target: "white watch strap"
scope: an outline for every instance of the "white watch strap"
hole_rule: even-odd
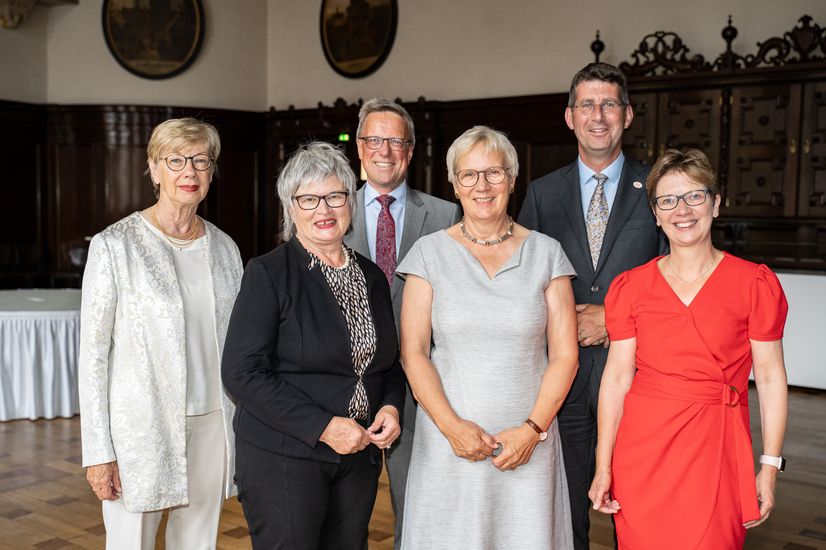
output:
[[[759,464],[765,464],[773,466],[780,469],[783,461],[782,457],[766,455],[761,455],[759,459]]]

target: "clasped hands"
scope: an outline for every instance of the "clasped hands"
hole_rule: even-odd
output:
[[[496,449],[501,447],[500,451],[492,460],[492,464],[501,471],[513,470],[529,461],[535,447],[539,441],[536,432],[526,424],[507,429],[495,435],[490,435],[472,421],[460,418],[444,432],[456,456],[474,462],[492,457]]]
[[[357,453],[372,443],[381,449],[389,449],[394,441],[399,437],[401,430],[398,411],[394,406],[386,405],[378,411],[372,424],[365,429],[353,419],[345,417],[336,416],[332,418],[318,440],[330,446],[337,454],[345,455]]]

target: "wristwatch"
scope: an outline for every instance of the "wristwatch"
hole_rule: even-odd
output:
[[[534,421],[529,418],[525,420],[526,424],[530,426],[533,430],[537,432],[540,443],[547,439],[548,435],[547,431],[542,430]]]
[[[759,459],[759,464],[765,464],[773,466],[777,468],[779,472],[784,472],[786,465],[786,459],[781,456],[777,456],[761,455]]]

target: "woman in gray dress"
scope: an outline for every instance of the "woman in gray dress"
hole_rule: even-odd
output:
[[[555,416],[567,393],[577,369],[576,313],[569,277],[575,274],[558,241],[515,224],[506,211],[518,171],[518,156],[505,134],[477,125],[455,140],[447,154],[448,175],[465,213],[461,223],[418,240],[397,270],[407,277],[401,316],[401,348],[404,368],[419,405],[406,497],[402,548],[552,549],[572,548],[569,502]]]

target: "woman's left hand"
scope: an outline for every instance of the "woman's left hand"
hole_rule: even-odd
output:
[[[760,518],[743,524],[746,529],[755,527],[764,522],[769,516],[775,505],[775,492],[777,477],[777,470],[772,466],[762,466],[756,477],[757,496],[759,504]]]
[[[389,449],[394,441],[399,437],[401,430],[398,410],[393,405],[386,405],[377,412],[373,423],[367,429],[368,434],[372,443],[381,449]]]
[[[510,428],[494,435],[494,440],[503,446],[498,456],[494,457],[492,461],[495,467],[502,471],[512,470],[529,462],[535,447],[539,442],[538,435],[528,424],[523,424],[517,427]]]

